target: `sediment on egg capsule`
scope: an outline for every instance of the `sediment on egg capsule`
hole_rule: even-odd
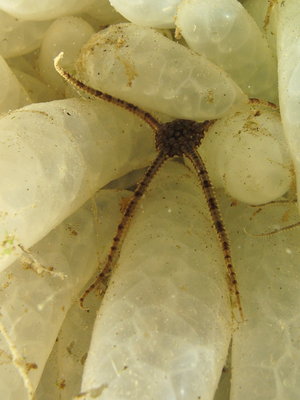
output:
[[[289,150],[285,138],[279,112],[276,106],[253,99],[248,106],[216,121],[210,126],[199,151],[206,163],[210,176],[216,187],[224,187],[227,193],[237,200],[250,204],[262,204],[278,199],[290,189],[294,180],[293,166]]]
[[[55,69],[63,78],[75,88],[98,99],[111,103],[136,115],[149,125],[154,130],[157,154],[146,171],[144,176],[137,186],[126,208],[122,219],[117,228],[110,251],[102,271],[95,280],[84,292],[80,299],[80,305],[84,309],[84,301],[91,291],[99,289],[102,296],[106,291],[120,254],[125,236],[140,201],[144,196],[151,182],[161,169],[167,160],[174,157],[187,158],[193,167],[204,193],[208,209],[223,252],[225,264],[227,270],[228,286],[232,308],[232,315],[238,322],[239,318],[235,316],[235,308],[237,308],[242,322],[244,318],[238,287],[230,250],[230,246],[225,227],[223,223],[217,200],[205,165],[197,152],[197,148],[201,143],[208,128],[213,122],[208,120],[201,123],[189,120],[179,119],[162,124],[149,113],[132,104],[103,92],[90,87],[78,80],[59,65],[64,53],[60,53],[54,60]]]
[[[0,301],[1,305],[0,328],[0,335],[1,351],[6,353],[7,361],[0,364],[0,389],[5,400],[26,399],[32,399],[50,352],[55,343],[63,320],[74,299],[78,297],[82,288],[98,268],[99,257],[103,257],[108,247],[114,232],[114,226],[120,217],[119,202],[123,196],[128,196],[129,192],[100,191],[96,197],[87,203],[50,233],[29,251],[43,265],[52,265],[65,279],[61,279],[48,274],[41,275],[23,267],[22,260],[18,260],[4,271],[0,272]],[[73,360],[75,370],[82,370],[82,364],[77,365]],[[54,381],[52,388],[48,391],[53,392],[57,386]],[[101,219],[95,218],[95,209]],[[64,360],[59,359],[59,363],[63,364]],[[10,388],[14,381],[14,390]]]
[[[171,41],[153,29],[140,27],[133,24],[120,24],[110,27],[92,36],[89,42],[83,47],[79,58],[76,64],[78,76],[86,85],[110,94],[121,99],[131,102],[143,108],[156,110],[178,118],[200,120],[215,119],[246,103],[247,99],[238,86],[219,68],[210,62],[203,56],[197,55],[183,46]]]
[[[2,188],[1,205],[2,217],[1,230],[0,271],[8,266],[20,253],[17,244],[21,243],[25,248],[29,248],[78,207],[102,186],[131,170],[147,165],[153,154],[154,150],[149,130],[129,114],[110,105],[77,99],[71,99],[47,103],[35,104],[11,113],[0,119],[0,141]],[[11,235],[15,240],[9,253],[5,246],[6,238]],[[8,169],[7,165],[14,166]]]
[[[254,217],[247,207],[231,200],[224,200],[225,225],[233,234],[232,246],[238,257],[237,267],[242,285],[247,316],[250,323],[237,332],[232,363],[233,374],[231,396],[233,400],[255,400],[264,393],[266,398],[278,397],[290,400],[298,400],[298,352],[293,343],[297,343],[299,332],[298,310],[299,304],[298,248],[299,240],[297,233],[282,232],[281,239],[273,237],[265,240],[256,240],[243,236],[243,225],[254,223],[250,231],[262,232],[276,220],[280,225],[287,214],[288,209],[279,214],[277,209],[267,217],[257,220],[263,214],[259,213]],[[231,139],[235,146],[234,153],[226,152],[224,158],[217,145],[209,156],[210,162],[221,160],[225,165],[228,160],[226,173],[215,173],[215,182],[225,186],[227,190],[242,197],[246,202],[267,201],[285,189],[285,185],[289,186],[291,179],[290,175],[286,175],[288,165],[291,166],[289,157],[277,134],[280,130],[274,122],[274,134],[269,136],[268,149],[263,156],[256,146],[260,140],[260,135],[254,136],[255,129],[252,130],[251,152],[242,157],[241,162],[231,163],[231,158],[246,148],[246,140],[239,145]],[[297,139],[299,129],[297,116],[299,116],[297,93],[297,62],[298,58],[296,37],[299,24],[297,18],[299,7],[296,1],[279,2],[282,16],[279,39],[279,54],[280,64],[279,75],[281,83],[281,111],[294,160],[297,168],[295,174],[299,175],[298,160],[299,148]],[[252,158],[253,162],[257,161],[257,171],[251,170],[251,174],[256,171],[261,183],[269,175],[265,173],[264,158],[267,154],[271,158],[266,162],[267,172],[271,174],[269,194],[263,193],[256,182],[248,183],[248,190],[243,187],[245,179],[240,179],[245,160]],[[81,372],[70,380],[68,360],[65,364],[58,364],[54,361],[50,370],[54,373],[66,372],[67,381],[53,379],[49,382],[49,375],[43,378],[57,390],[57,396],[63,396],[68,386],[76,385]],[[129,151],[128,159],[138,157],[139,151],[138,141],[133,148],[125,147],[125,141],[109,148],[107,152],[111,157],[106,159],[107,170],[114,170],[112,153],[120,156]],[[14,159],[14,165],[5,166],[3,178],[7,175],[10,189],[14,180],[13,169],[19,159]],[[243,0],[242,4],[249,9],[255,2],[259,8],[275,2],[267,0]],[[74,122],[73,128],[77,124],[82,132],[89,132],[90,121],[88,116]],[[270,20],[271,34],[267,31],[269,43],[276,38],[274,26]],[[20,183],[21,193],[18,198],[26,197],[25,181]],[[74,360],[75,352],[71,346],[66,346],[66,353]],[[42,219],[38,218],[35,225],[30,218],[30,231],[39,226]],[[48,398],[49,389],[48,385],[40,395],[41,400]],[[161,250],[161,236],[155,251],[154,261]],[[155,382],[156,375],[148,368],[152,386]],[[120,370],[120,377],[131,371],[126,364],[124,370]],[[174,87],[179,87],[187,76],[182,76]],[[263,127],[264,133],[273,129],[271,124]],[[190,220],[186,218],[183,223],[191,229]],[[231,179],[222,179],[230,176],[235,171],[239,172]],[[114,113],[104,117],[114,121]],[[23,159],[21,170],[25,169],[27,160]],[[169,90],[170,98],[178,92]],[[263,117],[251,115],[254,121]],[[290,6],[294,7],[289,14],[284,15],[286,10],[291,10]],[[58,191],[59,201],[65,198]],[[134,80],[131,73],[130,83],[134,86]],[[44,180],[48,182],[49,175],[44,175]],[[222,133],[224,129],[220,127],[217,133]],[[198,369],[197,376],[202,374],[202,370]],[[86,327],[84,323],[74,326]],[[13,394],[11,385],[8,394]],[[145,333],[151,332],[152,325]],[[4,391],[1,395],[8,399]],[[166,74],[173,66],[169,65]],[[33,5],[37,12],[36,1]],[[151,210],[155,215],[156,207]],[[50,136],[50,129],[45,136]],[[190,354],[195,354],[194,347]],[[28,148],[25,153],[31,154]],[[177,376],[173,381],[178,383]],[[9,2],[10,6],[17,3]],[[243,136],[238,133],[236,138]],[[96,22],[93,26],[99,28]],[[276,181],[281,176],[283,180]],[[188,370],[187,375],[193,375]],[[106,395],[103,389],[102,397]],[[84,355],[80,361],[84,362]],[[95,361],[95,368],[99,368]],[[250,164],[245,165],[247,170]],[[121,125],[117,128],[123,130]],[[266,134],[264,140],[268,141]],[[206,233],[202,232],[204,239]],[[209,368],[209,363],[204,367]],[[212,100],[212,96],[207,97]]]
[[[243,6],[256,22],[260,29],[264,34],[269,44],[269,46],[276,60],[277,47],[276,38],[277,33],[278,11],[278,6],[280,5],[280,1],[276,0],[243,0]]]
[[[184,155],[189,158],[194,166],[203,187],[205,194],[204,199],[207,201],[209,210],[221,242],[222,243],[228,270],[228,274],[230,277],[230,293],[234,293],[237,297],[237,301],[241,315],[242,313],[238,290],[234,272],[232,268],[229,246],[224,227],[220,218],[217,206],[210,183],[209,178],[206,173],[205,168],[202,164],[201,160],[194,154],[194,148],[199,144],[204,132],[199,131],[200,135],[199,140],[190,143],[188,140],[193,136],[191,134],[185,137],[186,145],[182,144],[182,150],[180,146],[178,152],[176,145],[171,145],[172,141],[164,143],[162,139],[164,137],[163,132],[164,128],[168,134],[175,137],[175,133],[179,134],[182,129],[187,135],[193,127],[202,126],[193,121],[176,120],[161,126],[157,120],[156,123],[155,130],[157,130],[156,141],[158,155],[151,165],[146,173],[143,181],[139,185],[132,200],[127,207],[122,220],[117,229],[117,234],[115,235],[110,254],[108,256],[108,260],[103,270],[103,277],[102,272],[99,276],[86,291],[80,300],[83,300],[87,294],[99,284],[103,284],[105,288],[106,288],[109,277],[114,265],[111,265],[111,260],[117,255],[116,251],[120,250],[119,243],[123,237],[124,228],[128,221],[128,218],[132,217],[137,204],[137,198],[140,198],[144,192],[143,185],[146,187],[154,175],[151,171],[155,171],[159,168],[166,158],[175,155],[181,156]],[[59,65],[60,56],[58,56],[55,61],[56,68],[60,74],[66,78],[70,83],[88,93],[105,100],[110,101],[116,105],[125,106],[129,111],[131,106],[135,110],[135,106],[122,102],[122,101],[100,91],[98,92],[87,86],[80,81],[78,81],[69,74],[64,71]],[[111,391],[115,395],[115,390],[119,391],[123,391],[123,383],[118,380],[116,381],[117,388],[111,390],[111,386],[107,385],[105,392]],[[202,391],[214,393],[215,388],[208,385],[206,383],[202,383]],[[114,273],[111,281],[108,287],[108,291],[114,286],[119,268]],[[101,387],[103,383],[96,381],[91,383],[92,387]],[[88,383],[87,386],[82,388],[84,393],[88,392],[90,383]],[[133,360],[132,368],[135,369],[138,365],[137,360]],[[120,263],[122,262],[121,260],[124,255],[124,248],[122,248]],[[172,176],[167,175],[169,180],[176,178]],[[184,390],[186,391],[188,387],[187,382],[184,386]],[[141,243],[134,246],[139,250]],[[119,42],[122,47],[126,44],[122,41]],[[152,390],[156,393],[158,387],[154,387]],[[141,382],[143,382],[144,376],[140,376]],[[91,43],[91,47],[94,48],[95,43]],[[166,247],[166,240],[164,240],[164,247]],[[202,261],[206,257],[202,254]],[[126,243],[128,241],[128,234],[125,241]],[[130,379],[129,377],[127,384],[130,384]],[[130,229],[129,236],[131,235],[132,229]],[[108,294],[107,294],[104,301],[107,299]],[[201,390],[199,387],[196,391]],[[143,112],[139,109],[139,113]],[[170,126],[170,130],[166,127]],[[204,127],[202,131],[206,131]],[[124,274],[124,266],[122,270]],[[99,346],[97,342],[95,346]],[[101,375],[104,371],[100,371]],[[146,118],[141,117],[141,118],[146,120]],[[206,243],[204,248],[207,248]],[[134,222],[136,225],[136,218]],[[116,295],[112,297],[116,298]],[[181,143],[179,139],[177,140]],[[230,298],[232,300],[231,295]]]
[[[297,399],[299,392],[299,355],[294,343],[299,336],[299,321],[298,310],[300,302],[299,249],[299,230],[289,231],[263,238],[252,236],[242,231],[241,227],[246,227],[249,232],[264,232],[269,226],[281,226],[283,222],[288,223],[294,218],[295,214],[290,212],[290,204],[273,207],[266,207],[260,212],[244,205],[238,204],[234,207],[228,207],[228,198],[224,203],[226,211],[224,217],[225,223],[230,229],[232,240],[232,251],[234,252],[241,291],[244,296],[243,304],[248,320],[246,324],[238,329],[233,336],[232,357],[231,396],[233,400],[245,399],[250,400],[261,398],[261,393],[265,393],[265,398]]]
[[[270,163],[270,159],[275,165],[276,168],[281,161],[282,153],[287,153],[286,149],[280,149],[280,143],[279,144],[279,151],[277,151],[276,144],[270,143],[261,143],[261,140],[268,140],[271,133],[267,131],[259,119],[263,117],[268,121],[269,120],[273,123],[277,124],[279,131],[281,127],[279,115],[275,116],[278,118],[273,118],[271,114],[267,114],[264,109],[260,110],[258,108],[258,103],[263,109],[263,107],[274,113],[277,107],[268,103],[253,99],[250,103],[248,112],[245,112],[246,107],[241,111],[236,112],[233,117],[232,115],[227,117],[231,124],[234,116],[242,119],[243,126],[238,129],[238,126],[230,127],[230,132],[239,137],[237,144],[240,150],[250,151],[251,155],[250,157],[243,157],[247,160],[252,157],[253,161],[251,160],[252,163],[257,164],[256,155],[260,153],[262,148],[267,148],[276,154],[275,155],[269,154],[265,157],[267,162]],[[103,275],[99,275],[97,279],[84,293],[80,300],[82,304],[87,294],[96,287],[99,285],[102,280],[104,281],[103,285],[105,289],[113,267],[113,260],[117,256],[120,249],[119,244],[123,238],[123,234],[125,227],[127,227],[129,219],[133,216],[134,211],[137,204],[137,198],[145,192],[138,187],[136,194],[126,210],[124,215],[124,219],[120,224],[108,257],[108,261],[104,268]],[[268,182],[270,176],[275,175],[278,181],[283,180],[285,184],[284,188],[279,188],[279,191],[285,190],[278,195],[277,183],[273,176],[273,180],[270,184],[275,191],[271,193],[266,189],[264,185],[254,184],[257,177],[256,175],[248,185],[251,189],[250,193],[245,193],[235,195],[235,197],[245,197],[241,199],[250,203],[257,204],[269,201],[269,197],[282,195],[287,190],[286,188],[289,184],[288,179],[284,179],[288,176],[281,176],[281,169],[275,173],[271,172],[265,168],[267,180]],[[112,102],[123,107],[125,103],[118,99],[114,99],[113,97],[102,92],[93,91],[93,89],[86,86],[82,82],[78,81],[59,67],[59,63],[60,57],[55,60],[58,72],[73,84],[82,90],[104,99]],[[164,150],[168,156],[172,157],[174,155],[168,153],[166,148],[158,146],[158,150],[162,151],[160,159],[159,155],[153,163],[149,170],[150,175],[146,174],[144,179],[148,179],[151,180],[153,176],[150,170],[155,167],[157,162],[160,167],[159,162],[163,162],[164,158]],[[214,214],[212,210],[218,208],[213,201],[210,210],[216,227],[222,224],[222,229],[217,229],[218,234],[225,231],[220,219],[219,213]],[[234,192],[235,188],[230,187],[230,180],[228,177],[228,172],[224,173],[222,170],[222,177],[226,179],[226,186]],[[250,134],[245,143],[242,142],[241,137],[242,132],[247,133],[247,129]],[[242,179],[246,177],[249,181],[249,170],[254,167],[250,164],[250,168],[246,166],[244,175]],[[222,244],[224,249],[228,247],[228,242],[227,237],[224,238],[220,236]],[[96,41],[92,41],[88,44],[92,49],[100,44],[96,37]],[[192,160],[194,158],[189,156],[189,152],[182,151],[179,155],[183,154]],[[239,293],[235,286],[235,288],[239,306],[241,311],[241,307],[239,299]],[[244,192],[245,192],[245,181],[241,181],[240,186]],[[134,111],[137,108],[127,103],[126,108],[130,109],[132,106]],[[236,170],[239,171],[238,167],[235,170],[234,166],[230,165],[231,169],[231,173]],[[261,196],[269,196],[262,201],[258,196],[258,194]],[[253,148],[249,145],[251,140],[255,139]],[[258,176],[261,180],[261,168],[258,168]],[[224,123],[224,119],[219,121],[213,122],[214,127],[218,122]],[[278,134],[279,140],[277,141],[283,143],[283,138]],[[284,166],[290,174],[290,165]],[[209,201],[212,201],[214,197],[210,194],[208,197]],[[235,275],[232,270],[233,281],[236,285]],[[145,186],[145,181],[140,183],[147,188],[148,182]],[[121,40],[120,45],[122,46],[127,45]],[[236,179],[235,175],[232,181],[236,184]],[[230,151],[232,151],[232,145],[228,145]],[[229,261],[228,268],[232,266],[231,261]],[[159,128],[159,121],[155,123]],[[225,256],[226,261],[229,256],[229,254]],[[111,43],[110,37],[108,41],[110,45]],[[197,146],[194,143],[192,147]],[[241,152],[235,152],[240,155]],[[146,120],[142,115],[141,118]],[[254,117],[253,121],[249,120]],[[156,126],[154,130],[158,130]],[[220,150],[223,146],[219,146]],[[237,163],[241,163],[239,159]],[[107,41],[103,42],[107,44]],[[178,119],[177,122],[181,122]],[[275,158],[279,158],[279,161]]]

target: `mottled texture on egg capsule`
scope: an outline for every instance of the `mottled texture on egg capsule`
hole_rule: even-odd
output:
[[[110,27],[94,35],[82,49],[81,54],[77,62],[78,77],[89,86],[140,106],[162,112],[175,117],[194,120],[215,119],[246,103],[247,99],[241,90],[230,78],[226,73],[203,57],[192,52],[188,49],[171,41],[153,29],[142,27],[132,24],[119,24]]]
[[[212,399],[227,355],[232,330],[231,310],[223,255],[212,226],[204,195],[194,173],[181,164],[168,161],[152,183],[147,195],[141,202],[124,243],[121,255],[97,317],[90,349],[83,376],[82,392],[97,388],[106,388],[98,398],[103,400],[124,399],[149,399],[163,400],[177,398],[181,393],[184,399]]]
[[[3,192],[0,201],[0,206],[2,219],[0,227],[0,270],[3,269],[19,255],[20,250],[16,244],[21,243],[27,248],[31,246],[90,197],[102,186],[133,169],[145,166],[153,158],[154,146],[149,128],[145,127],[129,113],[109,104],[92,102],[80,99],[69,99],[47,103],[35,104],[11,113],[0,120],[0,165]],[[13,244],[6,241],[10,236]]]
[[[276,107],[257,102],[253,102],[243,109],[218,120],[209,127],[199,151],[206,163],[211,178],[216,187],[223,187],[233,198],[248,204],[261,204],[270,202],[278,199],[290,189],[293,179],[293,169],[292,162],[284,134],[279,112]]]
[[[114,227],[121,215],[119,207],[119,200],[124,196],[128,196],[128,192],[115,193],[108,191],[102,191],[87,203],[28,251],[24,252],[22,257],[11,265],[9,269],[0,273],[0,297],[1,307],[0,330],[0,342],[1,350],[13,355],[14,361],[9,365],[3,361],[0,365],[0,384],[1,394],[5,400],[20,400],[31,399],[41,377],[43,370],[56,339],[61,326],[71,305],[85,284],[97,268],[99,259],[107,249],[114,231]],[[47,389],[47,396],[52,395],[51,399],[58,398],[53,396],[57,385],[53,382],[53,387]],[[55,367],[57,372],[67,359],[66,355],[64,360],[58,359]],[[74,361],[74,370],[82,368],[82,364],[77,365]],[[95,213],[101,217],[100,221],[95,217]],[[47,399],[44,394],[41,399]]]
[[[238,83],[244,92],[250,97],[254,97],[274,102],[278,99],[276,80],[276,61],[273,57],[265,38],[255,22],[240,3],[236,0],[184,0],[179,3],[176,18],[176,26],[186,41],[190,48],[202,54],[228,72],[234,81]]]

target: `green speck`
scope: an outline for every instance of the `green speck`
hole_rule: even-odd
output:
[[[16,239],[14,235],[10,234],[6,234],[6,235],[2,242],[1,241],[0,250],[0,254],[1,256],[8,255],[12,254],[12,253],[16,248],[16,244],[15,246]]]

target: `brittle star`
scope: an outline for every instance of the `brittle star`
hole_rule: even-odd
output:
[[[242,322],[244,319],[239,290],[233,265],[229,241],[221,215],[213,187],[204,163],[197,151],[198,146],[199,147],[207,129],[214,121],[197,122],[190,120],[178,119],[165,123],[161,123],[149,113],[130,103],[112,96],[99,90],[90,87],[78,80],[60,66],[60,62],[63,56],[62,52],[54,59],[54,64],[57,71],[64,79],[74,87],[93,97],[112,103],[134,114],[140,118],[150,126],[154,132],[155,136],[155,145],[158,153],[146,171],[143,178],[136,188],[124,212],[122,219],[117,228],[106,262],[102,271],[88,288],[84,292],[80,299],[80,304],[83,309],[83,304],[86,297],[94,288],[102,286],[100,291],[103,296],[107,288],[114,267],[119,257],[121,249],[127,229],[136,209],[140,199],[145,193],[150,183],[165,161],[171,158],[184,156],[190,160],[196,172],[204,193],[214,227],[220,242],[227,270],[227,278],[232,309],[237,306]]]

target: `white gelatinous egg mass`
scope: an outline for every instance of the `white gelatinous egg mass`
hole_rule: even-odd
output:
[[[277,52],[277,38],[276,31],[277,33],[278,13],[278,7],[279,3],[278,1],[262,0],[244,0],[242,3],[243,6],[256,22],[261,31],[263,32],[275,57]]]
[[[230,303],[228,297],[223,295],[226,283],[221,251],[212,228],[204,195],[198,185],[196,175],[179,163],[167,162],[153,182],[143,201],[143,210],[139,208],[126,238],[116,273],[101,306],[101,311],[96,320],[90,349],[83,375],[82,392],[107,385],[106,389],[98,399],[108,400],[115,399],[131,400],[144,399],[200,399],[212,400],[226,356],[230,339],[231,325]],[[171,206],[172,213],[167,212]]]
[[[248,38],[249,34],[249,28],[247,22],[247,17],[245,11],[241,5],[236,2],[237,4],[225,1],[225,7],[221,7],[221,2],[217,0],[213,0],[209,3],[202,0],[184,0],[179,4],[176,19],[176,25],[187,41],[190,47],[201,46],[201,50],[210,58],[215,60],[218,55],[216,49],[221,53],[230,53],[234,52],[241,47]]]
[[[132,22],[140,25],[153,27],[160,28],[171,28],[175,27],[174,23],[174,19],[176,12],[176,8],[180,0],[134,0],[136,1],[128,0],[110,0],[111,5],[121,14],[127,19]]]
[[[299,127],[300,121],[300,115],[299,111],[298,106],[300,99],[300,57],[299,59],[300,51],[300,41],[293,46],[293,51],[294,55],[290,57],[293,58],[294,63],[290,63],[289,70],[290,68],[290,74],[289,79],[285,88],[285,90],[288,94],[289,100],[290,102],[292,100],[294,104],[291,104],[285,111],[285,118],[288,123],[297,124]]]
[[[65,83],[57,73],[54,68],[52,60],[57,54],[57,48],[61,49],[66,55],[63,62],[67,65],[72,64],[77,58],[81,48],[84,44],[94,32],[93,28],[81,18],[70,16],[60,18],[54,21],[46,32],[42,45],[39,52],[38,65],[40,73],[45,82],[47,83],[61,96],[65,89]]]
[[[214,119],[224,115],[232,109],[246,103],[247,99],[245,95],[232,79],[223,71],[204,57],[196,54],[185,47],[171,41],[153,29],[125,23],[112,26],[92,36],[82,50],[77,63],[78,74],[83,81],[90,86],[137,105],[143,108],[147,108],[162,112],[174,117],[196,120]]]
[[[176,18],[176,26],[192,50],[202,54],[228,72],[231,76],[249,96],[265,99],[273,102],[277,100],[276,85],[276,66],[267,42],[254,20],[237,0],[213,0],[209,1],[203,0],[183,0],[178,7]]]
[[[19,353],[21,358],[25,350],[28,358],[35,361],[36,365],[35,374],[31,374],[25,385],[22,379],[22,363],[16,364],[0,363],[0,379],[1,395],[4,400],[46,399],[45,392],[38,396],[30,396],[38,384],[43,369],[69,307],[78,295],[76,288],[82,286],[89,278],[97,267],[99,254],[108,245],[114,230],[114,226],[120,218],[119,201],[122,195],[126,195],[124,191],[116,193],[109,191],[102,191],[61,224],[23,256],[10,266],[9,271],[0,273],[0,285],[7,289],[0,292],[1,310],[0,333],[0,342],[1,350],[5,349],[7,357],[12,353]],[[30,266],[31,254],[38,261],[36,267],[44,270],[43,278],[37,273],[28,273],[24,265]],[[95,209],[101,216],[101,221],[95,222]],[[53,271],[45,272],[45,266],[54,265]],[[56,368],[58,362],[55,356],[55,362]],[[49,395],[53,399],[59,397]],[[60,313],[54,312],[60,308]],[[14,389],[10,388],[14,382]],[[69,363],[66,369],[71,368]],[[87,338],[89,335],[81,335]]]
[[[291,187],[292,164],[283,136],[279,113],[272,108],[252,102],[248,107],[248,96],[276,101],[278,67],[280,110],[297,180],[300,175],[300,0],[111,0],[111,4],[133,23],[114,25],[125,20],[106,0],[0,0],[0,113],[0,177],[0,394],[4,400],[94,399],[109,400],[229,399],[234,400],[299,400],[300,380],[299,326],[300,278],[299,228],[263,238],[255,236],[298,222],[295,205],[284,202],[260,207],[258,212],[247,205],[271,202],[284,194]],[[154,137],[150,127],[130,113],[104,101],[81,99],[55,99],[66,94],[53,67],[53,58],[62,51],[66,53],[61,66],[90,86],[133,103],[141,108],[163,113],[160,120],[182,118],[199,121],[217,119],[207,132],[199,150],[215,187],[221,187],[217,194],[230,243],[245,319],[235,331],[232,325],[224,259],[197,176],[180,163],[167,161],[152,182],[134,213],[113,278],[94,325],[93,314],[80,311],[76,301],[81,296],[84,285],[105,258],[131,193],[104,192],[94,196],[98,189],[125,175],[118,185],[128,188],[126,174],[149,165],[155,156]],[[232,341],[231,379],[219,395],[214,395],[228,353]],[[172,28],[175,22],[186,42],[176,43],[152,28]],[[74,61],[93,30],[106,25],[82,50],[76,67]],[[85,305],[97,307],[101,300],[94,291]],[[44,92],[47,102],[22,107],[29,102],[41,101],[39,92]],[[35,264],[35,272],[27,270]]]
[[[147,165],[152,158],[154,151],[150,128],[141,125],[139,121],[129,113],[104,102],[88,102],[81,99],[67,99],[63,100],[30,105],[26,108],[12,112],[0,119],[0,172],[3,191],[0,197],[0,208],[3,218],[0,225],[0,272],[18,255],[18,247],[9,254],[3,254],[3,244],[6,240],[8,233],[12,232],[18,243],[22,243],[24,247],[29,247],[51,230],[58,221],[62,220],[91,196],[94,190],[123,175],[130,171]],[[136,164],[137,156],[143,164]],[[114,167],[108,168],[112,162],[113,157]],[[18,129],[22,134],[14,134]],[[29,220],[32,229],[28,229]],[[43,225],[39,222],[43,218]]]
[[[200,152],[203,152],[210,175],[216,186],[222,186],[233,198],[252,205],[274,201],[287,192],[290,188],[292,177],[291,172],[292,166],[287,145],[284,139],[279,113],[266,107],[254,104],[246,111],[234,113],[215,122],[213,126],[208,131]]]
[[[17,19],[10,15],[0,10],[0,54],[6,58],[17,57],[26,54],[39,47],[46,30],[51,22],[47,21],[25,21]]]
[[[10,110],[22,107],[25,105],[29,104],[31,100],[28,94],[24,88],[20,83],[16,77],[13,72],[9,67],[4,58],[0,54],[0,72],[1,76],[0,91],[0,113],[4,113]]]
[[[300,44],[299,5],[299,1],[292,0],[287,3],[281,2],[281,7],[278,7],[278,13],[279,15],[277,29],[278,63],[279,88],[280,94],[280,103],[282,119],[285,131],[295,165],[296,174],[299,176],[300,170],[300,142],[299,138],[300,120],[300,111],[299,107],[300,101],[299,94],[300,70]],[[298,198],[300,194],[300,189],[298,184]]]
[[[0,0],[0,9],[14,16],[23,20],[31,20],[38,21],[47,20],[55,18],[66,15],[70,15],[75,14],[81,12],[92,4],[94,0],[45,0],[41,1],[31,0],[16,0],[12,1],[8,0]]]

